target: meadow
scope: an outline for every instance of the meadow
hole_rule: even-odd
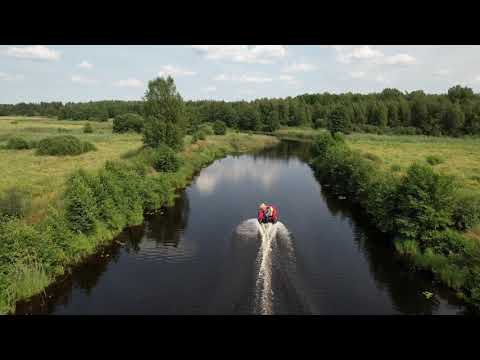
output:
[[[38,118],[2,118],[0,124],[3,147],[11,137],[21,137],[30,141],[65,132],[94,144],[97,150],[74,156],[40,156],[35,154],[35,150],[0,150],[0,170],[4,173],[0,195],[11,193],[7,190],[14,186],[30,194],[33,200],[26,210],[25,217],[16,219],[5,218],[0,224],[0,314],[14,311],[15,302],[38,293],[65,273],[69,268],[97,250],[103,244],[107,243],[125,227],[142,223],[144,213],[154,212],[172,202],[177,190],[186,186],[196,172],[214,160],[227,154],[258,150],[278,143],[276,137],[238,133],[232,130],[223,135],[208,135],[203,139],[193,142],[192,136],[184,136],[184,149],[176,155],[179,159],[178,167],[172,170],[157,169],[156,155],[162,154],[161,150],[144,149],[141,134],[112,134],[112,123],[92,123],[93,133],[83,134],[84,122],[72,122]]]
[[[140,149],[142,145],[141,134],[112,134],[112,122],[90,122],[94,132],[89,134],[82,133],[87,121],[70,121],[45,118],[0,117],[0,172],[2,176],[0,180],[0,196],[14,186],[32,197],[32,207],[27,215],[27,219],[34,220],[42,216],[46,204],[56,200],[59,194],[65,190],[65,178],[77,169],[94,170],[101,168],[107,160],[114,160],[129,152]],[[37,156],[34,149],[28,150],[9,150],[1,148],[11,137],[21,137],[28,141],[37,141],[50,136],[63,135],[65,134],[74,135],[80,139],[90,141],[96,146],[98,150],[75,156]]]
[[[438,164],[433,164],[435,169],[443,173],[454,176],[462,186],[471,191],[480,192],[480,138],[457,138],[410,135],[401,136],[395,135],[351,134],[347,138],[350,147],[367,155],[372,154],[380,159],[378,162],[380,167],[385,170],[391,170],[392,168],[400,174],[404,172],[412,163],[417,162],[426,163],[428,157],[436,157]]]
[[[459,186],[470,192],[480,192],[480,138],[474,137],[455,138],[451,137],[438,137],[418,135],[382,135],[374,134],[354,133],[346,136],[346,140],[351,148],[360,152],[369,158],[376,161],[380,169],[402,175],[409,166],[415,162],[427,163],[427,157],[436,157],[436,162],[432,164],[436,170],[442,173],[454,176],[458,182]],[[323,129],[299,128],[282,128],[274,132],[275,135],[282,138],[313,139],[318,135],[327,131]]]

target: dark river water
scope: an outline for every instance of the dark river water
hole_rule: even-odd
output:
[[[18,304],[16,313],[81,314],[318,314],[322,315],[419,314],[464,314],[466,308],[447,290],[435,284],[427,274],[412,271],[396,257],[386,238],[370,227],[363,216],[350,203],[327,194],[303,159],[308,158],[309,144],[283,141],[279,146],[256,154],[226,157],[203,169],[188,188],[179,195],[174,206],[153,217],[148,217],[143,225],[125,230],[113,244],[74,269],[73,273],[47,289],[43,295]],[[254,219],[259,202],[271,203],[279,207],[280,221],[263,237]],[[426,299],[422,291],[434,292],[433,298]]]

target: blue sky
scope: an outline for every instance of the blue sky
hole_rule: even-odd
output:
[[[404,91],[421,90],[431,93],[445,93],[450,86],[458,84],[472,87],[476,93],[480,91],[480,46],[433,46],[323,45],[223,45],[89,46],[71,45],[67,46],[41,45],[24,46],[0,45],[0,103],[36,102],[45,101],[83,101],[113,99],[130,100],[140,100],[144,94],[148,81],[160,75],[172,75],[184,99],[250,100],[261,97],[284,97],[307,93],[329,92],[336,93],[347,91],[365,93],[380,91],[387,87],[394,87]]]

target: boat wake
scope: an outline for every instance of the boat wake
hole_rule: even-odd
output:
[[[237,234],[246,239],[251,238],[258,238],[259,234],[261,238],[261,242],[256,261],[257,267],[254,312],[258,314],[268,315],[273,314],[273,305],[274,293],[272,285],[272,274],[273,270],[272,261],[272,255],[274,248],[281,244],[286,251],[287,258],[294,259],[294,251],[291,238],[290,233],[284,224],[280,222],[273,224],[259,224],[257,219],[249,219],[241,223],[237,228]]]

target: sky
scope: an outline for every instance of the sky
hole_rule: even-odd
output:
[[[457,84],[471,87],[476,92],[480,92],[480,46],[472,45],[391,45],[385,46],[371,45],[158,45],[153,46],[57,45],[0,45],[0,103],[55,101],[135,100],[143,98],[149,80],[159,76],[171,75],[175,80],[178,90],[185,100],[211,99],[231,101],[294,96],[306,93],[341,93],[345,92],[364,93],[378,92],[390,86],[403,91],[423,90],[428,93],[445,93],[448,88]]]

